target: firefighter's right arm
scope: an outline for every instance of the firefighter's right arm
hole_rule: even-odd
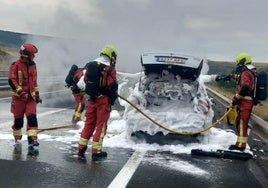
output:
[[[217,75],[215,79],[215,81],[222,81],[220,80],[226,81],[230,81],[231,79],[235,80],[236,79],[236,75],[234,74],[230,74],[228,75]]]
[[[18,71],[16,66],[14,62],[10,67],[9,69],[9,73],[8,77],[9,77],[8,81],[10,86],[14,92],[18,95],[23,98],[27,98],[29,96],[27,96],[28,94],[22,90],[22,88],[19,84],[19,80]]]

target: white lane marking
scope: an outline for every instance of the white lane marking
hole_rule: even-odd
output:
[[[124,166],[113,180],[108,187],[109,188],[125,188],[131,178],[142,160],[146,152],[146,150],[138,151],[136,150],[132,155],[125,165]]]
[[[68,109],[63,108],[63,109],[52,110],[41,113],[37,113],[37,117],[41,117],[55,113],[56,113],[67,110]]]

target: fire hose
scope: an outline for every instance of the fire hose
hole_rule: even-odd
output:
[[[70,128],[78,126],[75,124],[71,124],[69,125],[57,126],[53,127],[43,128],[38,128],[37,131],[39,132],[53,130],[61,129],[66,128]]]
[[[172,130],[161,124],[157,122],[153,119],[147,115],[141,110],[128,100],[122,96],[118,94],[118,97],[127,102],[128,103],[140,113],[149,120],[156,125],[165,130],[173,134],[180,135],[190,136],[199,134],[208,130],[213,127],[214,127],[220,123],[228,114],[232,109],[233,108],[230,108],[216,121],[212,124],[211,125],[199,130],[191,132],[181,132],[173,130]],[[60,126],[45,128],[39,128],[38,131],[39,132],[51,130],[53,130],[65,128],[69,128],[76,127],[76,124],[72,124],[68,125]]]

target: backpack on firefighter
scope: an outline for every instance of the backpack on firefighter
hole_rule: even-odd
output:
[[[86,68],[85,82],[86,84],[85,89],[86,95],[87,93],[90,97],[91,98],[89,99],[94,101],[99,94],[100,96],[100,91],[102,87],[102,81],[103,77],[102,76],[102,72],[104,69],[106,65],[103,64],[95,61],[94,61],[87,63]]]
[[[71,91],[72,89],[73,93],[77,93],[77,94],[84,90],[85,89],[79,88],[79,86],[77,85],[80,79],[83,75],[83,72],[84,68],[78,68],[78,66],[74,64],[69,71],[69,72],[66,77],[65,80],[66,83],[66,87],[71,87]]]
[[[116,90],[117,92],[118,85],[116,79],[115,81],[109,89],[104,88],[103,83],[103,72],[105,68],[107,65],[101,63],[96,61],[92,61],[92,62],[87,63],[86,67],[85,84],[85,91],[89,96],[91,101],[94,101],[100,94],[105,95],[109,97],[109,102],[112,106],[113,105],[115,100],[117,97]],[[108,68],[106,75],[108,76],[111,76],[111,72],[115,69],[113,67],[109,66],[109,70]]]
[[[73,64],[67,75],[65,79],[66,87],[68,87],[68,88],[73,85],[74,85],[74,75],[77,70],[78,70],[78,66],[74,64]]]
[[[255,105],[261,103],[261,101],[262,101],[266,100],[267,96],[267,73],[264,71],[260,71],[262,72],[259,72],[256,76],[254,92],[254,103]]]

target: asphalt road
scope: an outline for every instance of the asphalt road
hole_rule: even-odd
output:
[[[17,153],[10,149],[11,143],[4,143],[0,142],[1,147],[0,164],[1,169],[0,174],[0,187],[6,188],[11,187],[45,187],[65,188],[68,187],[78,188],[87,187],[108,187],[133,154],[135,152],[129,149],[111,148],[105,148],[109,155],[106,160],[99,162],[92,162],[89,157],[86,162],[79,161],[76,156],[77,148],[73,148],[58,142],[53,144],[41,141],[38,151],[30,151],[24,147],[21,153]],[[147,151],[138,166],[130,180],[125,187],[191,187],[220,187],[225,188],[240,187],[255,188],[267,186],[267,176],[264,175],[254,159],[247,161],[227,160],[205,157],[199,157],[183,154],[174,155],[168,152],[163,152]],[[193,165],[203,173],[193,172],[185,172],[185,166]],[[164,164],[170,163],[170,166],[176,164],[174,168],[166,168]],[[124,181],[128,177],[127,173],[118,181]],[[3,147],[4,144],[9,147]],[[182,169],[179,168],[181,164]]]
[[[251,133],[250,145],[254,153],[254,158],[248,161],[244,161],[193,156],[185,154],[174,154],[169,152],[151,151],[143,151],[143,152],[120,148],[104,148],[108,153],[108,158],[100,162],[92,162],[88,153],[86,162],[79,161],[76,155],[77,151],[77,143],[66,143],[54,141],[48,141],[40,140],[40,147],[34,151],[28,149],[25,141],[23,144],[22,152],[14,152],[13,146],[13,140],[0,139],[0,188],[19,187],[47,188],[51,187],[64,188],[70,187],[75,188],[92,187],[96,188],[109,187],[155,187],[184,187],[191,188],[197,187],[234,188],[245,187],[249,188],[268,187],[268,153],[267,141],[263,140],[253,133]],[[39,107],[39,112],[44,115],[39,117],[39,122],[44,125],[59,124],[64,124],[68,123],[72,113],[72,109],[66,109]],[[12,122],[12,117],[9,112],[9,103],[0,101],[1,105],[0,112],[1,115],[0,132],[11,132],[9,126]],[[65,134],[65,132],[60,130],[55,130],[48,133],[55,136]],[[200,170],[196,172],[184,170],[191,165]],[[221,109],[215,112],[220,114]]]

